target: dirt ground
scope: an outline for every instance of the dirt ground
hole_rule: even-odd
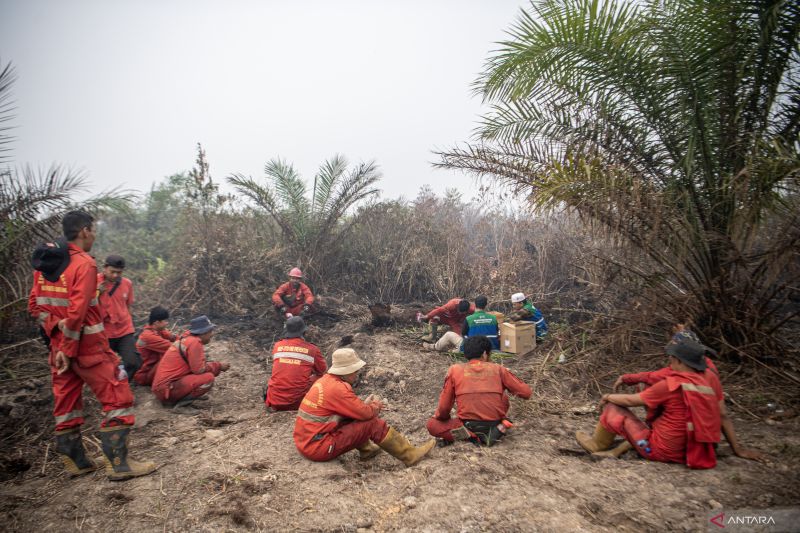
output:
[[[723,443],[717,469],[696,472],[680,466],[646,462],[630,453],[620,460],[593,461],[580,451],[572,436],[576,429],[591,430],[598,416],[584,397],[563,403],[561,413],[514,399],[511,417],[516,425],[509,437],[493,448],[479,448],[465,442],[438,449],[415,467],[407,468],[386,454],[363,464],[353,451],[329,463],[312,463],[299,456],[292,441],[294,413],[265,414],[260,395],[269,373],[270,329],[252,335],[253,323],[223,325],[208,350],[211,359],[230,361],[232,369],[218,378],[210,400],[194,413],[180,414],[160,406],[146,388],[136,388],[137,426],[130,443],[133,456],[155,460],[160,467],[154,475],[119,483],[109,482],[101,472],[70,480],[64,473],[50,445],[49,384],[45,378],[29,383],[10,410],[2,408],[3,424],[22,424],[12,410],[24,404],[44,418],[33,429],[41,434],[34,447],[14,448],[23,435],[8,428],[2,441],[4,480],[0,485],[0,519],[4,531],[74,530],[91,531],[224,531],[230,530],[285,531],[581,531],[706,530],[712,511],[748,507],[760,509],[800,505],[800,436],[797,417],[771,424],[734,416],[741,440],[770,454],[767,465],[739,459]],[[447,355],[422,352],[406,329],[365,329],[366,316],[350,318],[328,329],[312,328],[310,336],[329,355],[344,336],[368,363],[357,394],[375,393],[389,401],[385,420],[419,444],[427,438],[425,422],[433,412],[446,369],[454,361]],[[87,412],[94,413],[83,428],[88,451],[99,459],[100,453],[96,436],[98,405],[87,390]],[[503,361],[527,381],[537,353],[523,358]]]

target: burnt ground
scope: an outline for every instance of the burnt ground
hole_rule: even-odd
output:
[[[746,507],[762,509],[800,504],[800,439],[798,417],[767,423],[733,409],[741,440],[768,453],[771,461],[764,465],[734,457],[726,444],[721,445],[717,469],[695,472],[682,466],[646,462],[630,453],[620,460],[593,461],[580,451],[571,434],[577,429],[591,430],[598,417],[593,405],[583,394],[554,400],[539,390],[532,401],[511,400],[515,427],[510,436],[494,448],[478,448],[466,442],[435,450],[417,466],[408,469],[385,453],[363,464],[353,451],[329,463],[312,463],[299,456],[292,442],[293,413],[265,414],[260,394],[269,372],[269,352],[276,325],[256,327],[256,320],[224,324],[207,351],[212,359],[229,361],[233,368],[219,377],[209,402],[190,414],[178,414],[157,404],[148,389],[136,388],[137,424],[131,443],[132,455],[157,461],[156,474],[120,483],[109,482],[101,472],[70,480],[52,451],[49,385],[47,378],[18,378],[13,392],[6,391],[0,404],[3,426],[1,451],[0,519],[5,531],[61,530],[110,531],[221,531],[226,530],[309,531],[584,531],[706,530],[711,512]],[[324,318],[309,333],[328,356],[340,342],[350,343],[368,363],[358,394],[376,393],[387,401],[386,420],[418,444],[427,438],[425,422],[433,412],[450,356],[419,351],[413,332],[402,328],[370,328],[367,314],[347,317],[335,325]],[[533,369],[545,365],[555,374],[560,367],[543,359],[544,346],[529,356],[503,360],[525,380],[534,380]],[[100,457],[96,432],[99,406],[88,391],[86,411],[92,414],[83,429],[89,454]],[[32,360],[30,365],[41,369],[42,360]]]

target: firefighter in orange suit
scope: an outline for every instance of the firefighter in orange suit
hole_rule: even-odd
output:
[[[371,459],[383,450],[409,466],[416,464],[434,447],[436,441],[432,439],[419,447],[413,447],[405,437],[389,426],[378,416],[384,405],[378,400],[368,398],[365,403],[353,393],[352,385],[356,380],[360,370],[366,363],[350,348],[341,348],[333,353],[331,367],[326,374],[315,382],[303,399],[298,410],[293,436],[296,447],[304,457],[313,461],[327,461],[356,448],[362,460]]]
[[[315,300],[313,293],[307,285],[302,282],[303,274],[299,268],[295,267],[288,273],[289,281],[279,286],[272,296],[272,302],[277,312],[286,318],[290,318],[290,316],[307,314]]]
[[[318,347],[304,339],[303,335],[307,328],[302,318],[298,316],[287,319],[285,324],[283,338],[275,343],[273,347],[273,360],[271,377],[268,381],[265,402],[268,409],[274,411],[297,410],[301,401],[313,383],[327,371],[327,364]]]
[[[97,302],[97,268],[94,260],[89,254],[95,239],[92,216],[82,211],[71,211],[63,217],[64,239],[37,247],[32,262],[35,269],[33,286],[29,301],[29,312],[40,321],[50,341],[50,365],[55,406],[54,411],[56,426],[56,450],[71,475],[78,475],[96,470],[99,466],[86,456],[79,427],[84,423],[82,394],[83,384],[89,385],[102,405],[104,416],[100,431],[101,446],[106,462],[106,473],[111,480],[122,480],[151,473],[157,468],[153,462],[138,462],[128,457],[127,441],[130,430],[134,423],[133,398],[127,378],[119,369],[120,359],[111,350],[104,330],[102,314]]]
[[[479,335],[466,339],[464,343],[464,352],[467,362],[453,365],[449,368],[435,414],[427,423],[428,433],[447,442],[470,439],[491,446],[505,434],[497,428],[502,424],[509,426],[505,418],[510,405],[506,392],[525,399],[530,398],[532,392],[531,388],[503,366],[487,361],[493,347],[487,336]],[[455,401],[457,405],[457,417],[452,419],[450,413]]]

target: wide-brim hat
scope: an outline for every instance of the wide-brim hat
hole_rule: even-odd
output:
[[[327,372],[330,374],[342,376],[354,373],[363,367],[366,363],[365,361],[361,360],[353,349],[349,348],[341,348],[333,352],[332,357],[332,364],[330,368]]]
[[[302,317],[294,316],[285,321],[284,328],[283,338],[295,338],[302,337],[307,330],[308,329]]]
[[[707,366],[705,358],[706,354],[710,349],[696,341],[689,339],[684,339],[679,342],[670,342],[665,348],[666,354],[677,358],[691,368],[700,371],[705,371]]]
[[[210,331],[216,327],[216,325],[212,323],[206,315],[202,315],[191,320],[190,324],[189,333],[196,335],[201,335]]]
[[[31,264],[34,269],[41,272],[45,279],[51,282],[56,282],[69,265],[70,259],[68,244],[65,238],[60,238],[52,242],[42,244],[36,247],[32,255]]]

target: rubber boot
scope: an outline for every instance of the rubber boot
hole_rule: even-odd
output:
[[[385,451],[402,462],[407,466],[412,466],[421,460],[434,447],[436,443],[435,439],[431,439],[419,447],[415,447],[402,435],[390,427],[386,436],[379,445]]]
[[[438,324],[434,323],[430,324],[431,331],[429,335],[421,338],[424,341],[426,341],[430,343],[434,343],[438,340],[437,335],[438,328]]]
[[[613,458],[618,459],[625,453],[634,448],[627,440],[610,450],[596,452],[591,455],[596,457],[607,458]]]
[[[376,456],[382,452],[382,448],[373,443],[369,439],[363,444],[356,448],[359,452],[359,460],[364,461],[371,459]]]
[[[67,472],[72,476],[77,476],[97,470],[100,466],[86,456],[79,427],[54,432],[55,434],[56,450],[64,465]]]
[[[152,462],[141,462],[128,458],[128,452],[127,443],[131,426],[127,425],[100,428],[100,438],[106,465],[106,473],[111,481],[120,481],[149,474],[156,470],[156,465]]]
[[[578,442],[586,451],[593,453],[608,450],[612,444],[615,438],[615,434],[607,430],[599,421],[595,428],[593,437],[588,435],[588,434],[582,431],[577,431],[575,435]]]

